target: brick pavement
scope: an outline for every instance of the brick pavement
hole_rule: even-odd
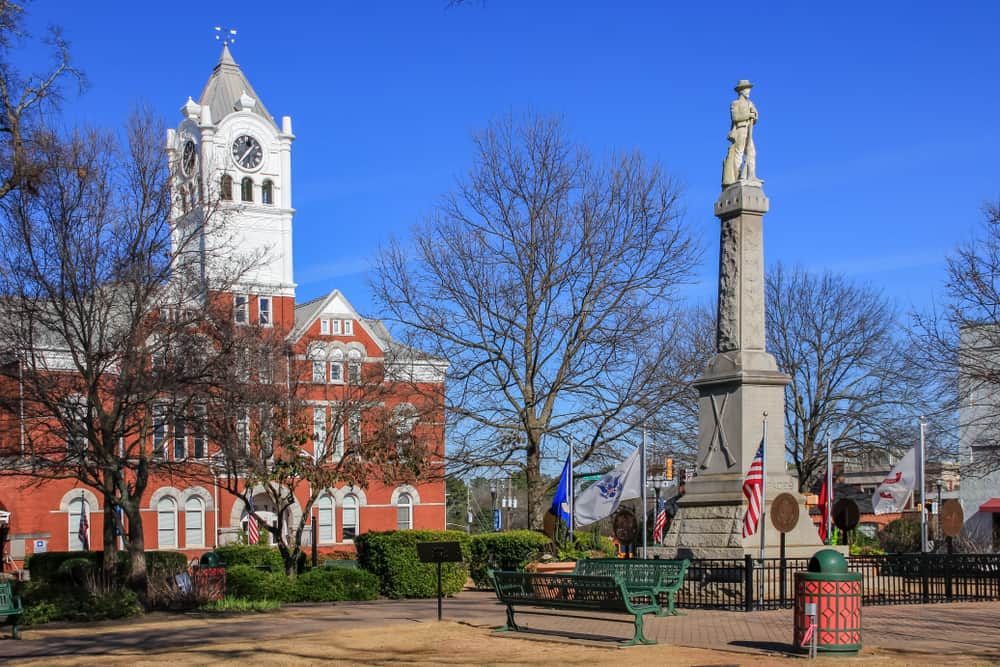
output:
[[[276,614],[222,618],[187,615],[154,614],[134,623],[110,623],[28,629],[25,642],[0,641],[0,663],[10,659],[102,654],[117,649],[157,650],[188,647],[249,637],[260,639],[287,637],[290,626],[303,635],[337,629],[416,622],[433,622],[436,618],[436,600],[383,601],[326,605],[293,605]],[[863,610],[864,642],[866,649],[914,654],[963,655],[1000,663],[1000,602],[867,607]],[[646,617],[646,634],[662,644],[763,654],[789,653],[793,621],[789,610],[751,613],[689,610],[686,616],[664,618]],[[544,610],[517,610],[518,623],[543,638],[574,638],[606,645],[632,636],[630,617],[599,614],[554,615]],[[492,593],[465,592],[444,602],[444,618],[486,629],[504,624],[505,614]]]

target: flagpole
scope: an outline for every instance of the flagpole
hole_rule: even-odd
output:
[[[764,586],[764,568],[765,546],[766,520],[767,470],[767,412],[764,410],[762,422],[762,445],[761,449],[762,453],[761,464],[762,481],[761,488],[761,513],[759,526],[760,534],[760,573],[758,591],[759,603],[758,608],[763,610]]]
[[[570,441],[569,446],[569,467],[568,484],[567,497],[569,508],[569,520],[568,524],[570,545],[574,545],[574,503],[575,487],[573,469],[574,471],[574,462],[572,450],[572,444]]]
[[[642,503],[643,529],[642,533],[643,537],[642,543],[643,545],[643,559],[647,559],[647,505],[646,466],[646,428],[643,424],[642,435],[642,443],[640,459],[640,466],[642,497]]]
[[[925,421],[923,415],[920,418],[920,440],[919,461],[917,473],[917,478],[919,481],[919,490],[921,521],[921,553],[927,553],[927,526],[925,506]]]
[[[832,463],[832,439],[828,435],[827,442],[827,462],[826,481],[827,485],[826,504],[823,509],[824,515],[825,534],[828,540],[832,534],[831,529],[833,486]]]

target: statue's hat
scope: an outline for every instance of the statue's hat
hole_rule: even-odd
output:
[[[739,81],[734,89],[737,93],[738,92],[745,89],[749,89],[754,86],[749,81],[744,79]]]

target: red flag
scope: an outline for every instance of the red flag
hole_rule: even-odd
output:
[[[822,542],[826,543],[828,538],[827,529],[829,523],[831,494],[827,482],[827,478],[825,475],[819,497],[819,505],[821,513],[821,519],[818,530]]]

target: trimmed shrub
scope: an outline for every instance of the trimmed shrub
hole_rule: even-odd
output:
[[[542,533],[528,530],[520,530],[501,533],[489,533],[472,536],[470,547],[471,556],[470,565],[470,573],[477,587],[483,588],[491,585],[487,575],[487,569],[508,570],[518,570],[523,568],[526,563],[537,558],[551,547],[551,540]]]
[[[227,566],[244,565],[255,567],[270,567],[272,572],[284,572],[284,561],[277,549],[262,545],[230,545],[216,548],[215,552]]]
[[[168,551],[147,551],[145,555],[148,575],[151,579],[155,577],[172,577],[182,572],[187,571],[188,565],[188,560],[186,555],[180,552]]]
[[[275,572],[268,572],[249,565],[239,564],[226,569],[226,595],[251,600],[266,600],[289,601],[294,598],[294,589],[291,582],[281,571]]]
[[[141,615],[143,611],[135,593],[127,589],[123,589],[93,594],[80,587],[73,588],[44,581],[33,581],[27,583],[20,591],[25,608],[21,621],[26,625],[35,625],[55,621],[93,621],[131,617]]]
[[[379,580],[373,573],[363,570],[339,568],[335,569],[321,569],[317,568],[299,576],[295,582],[295,601],[304,601],[319,602],[353,600],[372,600],[378,598]]]
[[[379,577],[382,595],[392,598],[431,598],[437,595],[437,565],[420,563],[415,545],[419,542],[444,541],[455,541],[461,544],[464,563],[445,563],[442,568],[442,587],[445,594],[452,594],[462,590],[468,578],[468,564],[470,560],[469,537],[465,532],[455,531],[406,530],[402,531],[368,532],[355,538],[359,566]]]
[[[53,581],[60,577],[59,571],[65,561],[85,559],[96,567],[100,567],[103,552],[85,552],[76,551],[72,552],[48,552],[29,555],[25,562],[25,569],[30,571],[32,580]]]
[[[74,561],[74,567],[79,568],[85,561],[97,569],[101,568],[103,552],[97,551],[75,551],[71,552],[49,552],[29,555],[24,566],[31,572],[32,579],[39,580],[53,581],[70,574],[71,567],[63,566],[68,561]],[[171,551],[145,551],[148,577],[171,577],[187,569],[187,558],[183,553]],[[118,551],[116,555],[119,565],[119,574],[124,574],[127,570],[129,551]]]
[[[583,532],[575,536],[575,545],[577,549],[589,552],[599,552],[602,557],[610,558],[615,556],[615,549],[614,544],[610,537],[591,532]]]

